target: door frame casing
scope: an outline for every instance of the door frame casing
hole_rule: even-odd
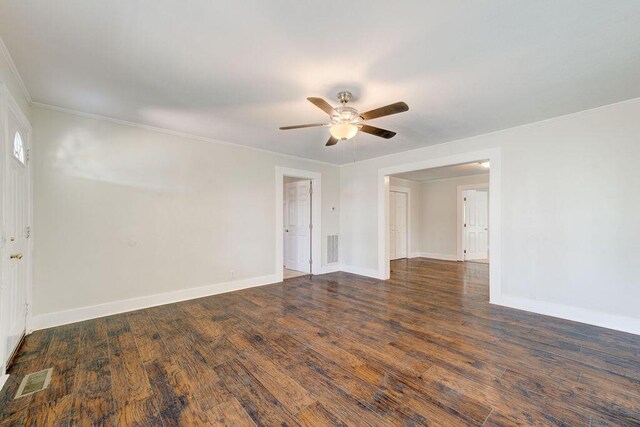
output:
[[[491,244],[490,271],[490,303],[497,303],[501,301],[502,293],[502,279],[501,216],[501,149],[498,147],[482,150],[465,152],[448,156],[432,158],[420,161],[395,165],[378,169],[377,184],[378,189],[377,206],[378,228],[378,278],[382,280],[388,280],[390,276],[389,245],[389,217],[388,206],[389,176],[396,174],[425,169],[483,161],[490,161],[489,177],[490,198],[489,209],[491,213],[489,225],[489,240]]]
[[[404,187],[394,186],[390,186],[388,191],[398,192],[403,193],[407,195],[407,245],[406,252],[407,256],[406,257],[407,259],[412,257],[410,249],[411,247],[411,198],[412,192],[410,188]]]
[[[490,191],[490,183],[480,183],[474,184],[457,185],[457,228],[456,226],[457,233],[457,261],[464,261],[464,209],[463,192],[466,190],[476,190],[487,189],[489,194],[489,200],[488,209],[490,213],[491,192]],[[489,260],[492,255],[489,248],[488,253]],[[489,234],[491,225],[489,221]],[[490,215],[489,220],[490,222]]]
[[[25,250],[26,276],[25,291],[26,305],[25,334],[29,334],[31,330],[33,306],[33,181],[33,170],[31,163],[33,154],[32,149],[32,127],[27,117],[4,83],[0,81],[0,130],[2,134],[0,141],[0,157],[0,173],[3,178],[3,182],[0,186],[0,198],[2,205],[0,209],[1,239],[3,240],[0,246],[0,257],[2,257],[2,264],[0,268],[3,284],[5,271],[4,264],[8,256],[6,243],[7,213],[9,208],[7,199],[8,195],[7,187],[8,161],[15,161],[10,155],[10,148],[12,148],[13,138],[9,135],[8,124],[9,111],[13,114],[19,123],[19,127],[25,131],[21,135],[26,158],[25,163],[27,184],[26,195],[26,217],[25,222],[30,229],[30,236],[27,240]],[[6,372],[6,361],[10,354],[0,354],[0,382],[7,377]],[[0,325],[1,329],[5,325]]]
[[[283,239],[283,226],[284,214],[283,210],[284,196],[284,177],[302,178],[312,181],[313,191],[311,199],[312,205],[312,223],[313,225],[311,235],[312,240],[311,255],[311,274],[316,275],[322,273],[322,246],[321,213],[322,209],[321,200],[321,173],[312,171],[276,166],[276,177],[275,181],[276,189],[276,215],[275,260],[275,272],[278,282],[283,281],[283,260],[284,254]]]

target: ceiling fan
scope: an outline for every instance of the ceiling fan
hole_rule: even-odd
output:
[[[397,133],[365,124],[365,121],[403,112],[408,111],[409,107],[405,102],[398,102],[372,110],[360,114],[356,109],[346,105],[353,96],[349,91],[338,92],[337,96],[342,105],[335,108],[322,98],[314,97],[306,98],[312,103],[325,112],[330,116],[330,123],[318,123],[299,125],[280,127],[280,130],[286,130],[316,127],[330,127],[331,135],[325,146],[331,146],[336,144],[340,140],[347,140],[352,138],[360,131],[373,135],[387,139],[394,137]]]

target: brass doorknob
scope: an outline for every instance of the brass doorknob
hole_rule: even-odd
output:
[[[19,260],[23,258],[23,255],[20,253],[16,254],[10,255],[10,259],[17,259]]]

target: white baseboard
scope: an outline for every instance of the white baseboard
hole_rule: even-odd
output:
[[[32,330],[38,330],[72,323],[121,313],[161,305],[203,297],[258,286],[279,282],[276,274],[239,280],[200,287],[140,297],[73,309],[57,312],[37,315],[33,317],[31,324]]]
[[[377,270],[370,269],[342,264],[340,266],[340,271],[363,276],[370,277],[378,279],[380,276]]]
[[[640,319],[601,312],[566,305],[535,300],[517,297],[503,296],[496,300],[490,302],[499,305],[554,317],[592,325],[629,333],[640,335]]]
[[[330,264],[332,265],[327,265],[323,267],[322,266],[321,273],[319,274],[324,274],[336,272],[340,271],[340,264]]]
[[[430,253],[431,252],[415,252],[411,254],[411,258],[417,257],[421,257],[442,260],[453,261],[457,261],[457,256],[458,255],[454,254]]]
[[[91,319],[161,305],[219,294],[279,282],[278,275],[274,274],[205,286],[135,298],[34,316],[31,323],[32,330],[38,330]],[[640,335],[640,319],[595,311],[566,305],[517,297],[503,296],[490,302],[498,305],[602,327],[619,331]],[[373,278],[379,278],[378,270],[370,269],[342,264],[323,266],[322,274],[340,271]],[[7,379],[9,375],[0,375],[0,389]],[[420,253],[420,256],[435,258],[432,254]]]

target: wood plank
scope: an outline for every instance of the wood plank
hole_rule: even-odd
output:
[[[73,398],[73,424],[82,425],[114,425],[115,403],[112,396],[112,385],[106,322],[103,318],[92,321],[86,322],[81,334],[80,347],[78,355],[79,361],[76,373]]]
[[[153,395],[135,340],[125,316],[111,317],[107,319],[108,338],[112,381],[112,392],[117,408],[136,401],[144,401],[154,396]]]
[[[316,402],[308,406],[296,414],[296,419],[303,427],[343,426],[347,425],[341,421],[321,404]]]
[[[262,384],[289,412],[295,414],[305,407],[314,403],[315,399],[283,370],[282,370],[268,359],[255,351],[248,351],[238,357],[238,362],[244,366],[248,372]]]
[[[236,399],[232,399],[232,400],[222,403],[216,406],[209,411],[209,417],[212,423],[211,426],[233,426],[244,427],[242,426],[250,427],[256,425]]]
[[[198,408],[197,402],[193,394],[194,387],[192,382],[182,373],[178,366],[170,361],[163,361],[155,360],[144,365],[152,387],[160,416],[163,425],[167,426],[192,425],[210,425],[211,421],[206,412],[202,411]]]
[[[230,361],[216,367],[216,371],[224,383],[227,388],[231,391],[254,422],[259,425],[295,425],[295,421],[278,400],[252,376],[250,375],[242,365],[234,361]]]

